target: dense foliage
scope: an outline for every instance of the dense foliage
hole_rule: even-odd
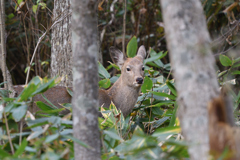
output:
[[[112,103],[109,109],[100,108],[105,118],[99,118],[99,127],[101,131],[102,151],[102,159],[177,159],[188,158],[187,145],[182,136],[176,112],[178,107],[176,102],[177,94],[167,51],[164,36],[164,26],[162,22],[161,12],[158,0],[145,1],[135,0],[127,0],[126,38],[130,40],[126,48],[128,57],[134,57],[139,44],[144,44],[148,49],[148,57],[144,60],[145,70],[145,77],[137,103],[131,115],[125,118],[121,114]],[[58,83],[58,79],[49,79],[36,76],[29,83],[17,98],[8,98],[6,90],[0,90],[0,116],[1,120],[0,137],[1,141],[0,150],[0,159],[73,159],[73,141],[92,149],[82,142],[72,137],[72,114],[62,115],[61,110],[66,109],[71,111],[71,104],[63,104],[63,108],[59,109],[48,100],[48,104],[37,102],[40,111],[34,114],[27,110],[32,96],[43,93]],[[23,0],[17,0],[18,4],[13,1],[6,2],[6,22],[9,35],[7,41],[8,65],[11,69],[15,84],[23,83],[25,79],[24,71],[39,38],[43,32],[52,22],[50,13],[53,7],[53,1],[28,0],[18,9]],[[240,56],[237,52],[239,43],[238,34],[239,22],[231,17],[226,10],[235,1],[207,0],[202,0],[210,34],[213,39],[213,51],[218,63],[217,69],[218,79],[220,86],[227,83],[235,86],[239,85],[238,77],[239,77]],[[114,4],[114,15],[115,19],[112,24],[108,24],[111,18],[110,7],[114,1],[106,1],[102,0],[99,4],[99,33],[105,32],[102,38],[102,49],[104,61],[103,65],[99,62],[99,87],[108,89],[117,79],[119,75],[112,75],[113,70],[119,71],[118,67],[113,63],[108,64],[108,47],[114,43],[120,48],[122,37],[122,18],[124,11],[121,2]],[[49,67],[50,57],[50,35],[48,35],[42,43],[32,70],[32,75],[46,76]],[[238,121],[238,108],[240,101],[240,93],[237,87],[230,91],[234,101],[235,120]],[[240,17],[236,14],[240,8],[237,6],[231,10],[237,20]],[[12,148],[14,148],[14,154],[11,154]]]

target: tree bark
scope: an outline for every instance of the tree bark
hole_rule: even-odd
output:
[[[58,85],[65,86],[72,86],[72,80],[73,82],[72,73],[72,55],[71,32],[71,15],[69,15],[69,16],[55,26],[52,30],[52,38],[51,45],[52,43],[51,52],[51,77],[58,76],[62,77],[61,83]],[[66,15],[71,13],[70,4],[70,0],[54,0],[54,8],[53,12],[54,16],[53,20],[60,16]]]
[[[161,4],[162,10],[168,49],[169,49],[170,53],[171,64],[173,69],[176,82],[176,86],[178,93],[178,100],[179,108],[178,115],[179,117],[183,135],[190,144],[189,149],[188,149],[191,159],[196,160],[204,160],[208,159],[209,144],[208,131],[208,117],[207,108],[208,102],[214,98],[219,96],[219,88],[215,72],[214,65],[215,61],[210,48],[210,37],[207,28],[206,23],[201,4],[199,0],[161,0]]]
[[[0,68],[2,72],[4,81],[5,80],[7,80],[7,83],[4,84],[5,89],[10,91],[12,92],[8,95],[11,97],[14,97],[15,93],[14,88],[13,90],[12,78],[10,73],[7,67],[6,58],[7,54],[6,53],[6,38],[5,21],[5,5],[4,0],[1,0],[0,15],[0,26],[1,36],[0,53],[0,61],[1,63]]]
[[[98,127],[98,67],[97,62],[98,58],[97,29],[97,0],[72,0],[72,31],[73,53],[73,87],[74,95],[72,100],[73,108],[73,129],[74,137],[84,142],[89,145],[93,149],[88,149],[83,147],[76,143],[74,145],[75,155],[75,159],[92,160],[100,160],[100,135]]]

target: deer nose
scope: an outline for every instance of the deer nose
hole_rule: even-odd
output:
[[[139,77],[136,79],[136,81],[138,84],[142,84],[143,82],[143,78]]]

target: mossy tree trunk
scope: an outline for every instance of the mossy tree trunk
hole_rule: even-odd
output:
[[[199,160],[208,159],[209,144],[208,131],[208,119],[207,106],[209,101],[214,98],[219,96],[219,88],[214,67],[215,61],[209,44],[210,42],[210,37],[207,29],[206,22],[200,0],[161,0],[161,4],[168,48],[170,53],[170,58],[175,80],[176,80],[176,86],[178,93],[178,100],[179,108],[178,115],[179,117],[183,135],[189,143],[189,153],[192,160]]]
[[[54,14],[53,18],[53,22],[60,17],[65,17],[63,16],[68,15],[52,29],[51,51],[51,77],[58,76],[62,77],[61,83],[58,85],[65,86],[72,86],[73,77],[72,72],[72,44],[71,39],[72,35],[71,28],[71,15],[70,0],[54,0],[54,7],[53,14]]]
[[[93,149],[88,149],[82,146],[77,143],[74,143],[75,159],[90,160],[100,160],[101,155],[100,150],[100,135],[98,127],[98,67],[97,62],[98,58],[97,29],[97,1],[91,0],[72,0],[72,33],[73,55],[73,87],[74,95],[72,100],[73,108],[73,130],[74,137],[82,141],[91,147]]]

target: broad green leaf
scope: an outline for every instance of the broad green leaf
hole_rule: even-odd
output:
[[[104,79],[98,82],[100,88],[105,88],[105,89],[109,88],[111,84],[110,79]]]
[[[160,128],[155,131],[152,136],[157,137],[161,140],[164,140],[170,135],[176,134],[181,132],[181,128],[177,126],[173,127],[168,127]]]
[[[116,140],[119,140],[121,141],[124,140],[115,133],[111,131],[104,130],[103,133]]]
[[[20,106],[15,108],[11,110],[12,114],[13,117],[16,122],[19,122],[23,117],[26,113],[28,106],[26,105],[22,105]]]
[[[55,140],[59,137],[59,133],[55,133],[57,134],[50,135],[46,137],[45,142],[47,143],[51,142]]]
[[[12,103],[8,103],[5,108],[4,107],[5,112],[10,112],[11,110],[14,106],[14,104]]]
[[[141,91],[144,93],[146,93],[149,89],[150,91],[153,85],[152,80],[148,77],[146,76],[144,79],[144,83],[142,84]]]
[[[36,104],[40,109],[44,111],[52,110],[55,109],[50,106],[46,104],[41,101],[37,101]]]
[[[27,100],[32,96],[33,92],[35,92],[37,89],[37,85],[33,84],[35,83],[30,83],[30,85],[29,83],[25,89],[24,87],[24,89],[19,96],[18,101],[22,102],[20,101],[26,101]]]
[[[32,93],[32,97],[33,96],[37,94],[45,92],[46,90],[51,88],[55,86],[56,84],[55,79],[56,81],[56,77],[54,78],[53,78],[46,83],[41,84],[37,89],[36,91]]]
[[[149,91],[155,95],[169,98],[169,99],[176,100],[176,96],[171,95],[161,92],[155,92]]]
[[[163,123],[169,119],[169,117],[164,117],[160,119],[155,121],[154,123],[153,121],[152,127],[156,128],[160,127]]]
[[[168,87],[175,96],[177,96],[177,92],[175,87],[171,82],[167,80],[166,83]]]
[[[162,55],[161,51],[159,54],[152,56],[149,58],[144,60],[144,64],[148,64],[148,62],[152,62],[157,60],[160,59],[160,58]]]
[[[110,75],[100,62],[98,62],[98,73],[102,76],[106,78],[110,78]]]
[[[230,58],[224,55],[220,55],[219,58],[220,61],[223,66],[231,66],[232,65],[232,61],[229,59]]]
[[[22,155],[25,150],[26,147],[28,142],[26,141],[28,140],[24,139],[23,140],[21,144],[18,149],[13,156],[14,157],[16,158],[17,157],[20,155]]]
[[[136,36],[133,36],[131,40],[129,42],[127,46],[127,56],[130,58],[135,56],[137,51],[138,46],[137,41],[137,40]]]

